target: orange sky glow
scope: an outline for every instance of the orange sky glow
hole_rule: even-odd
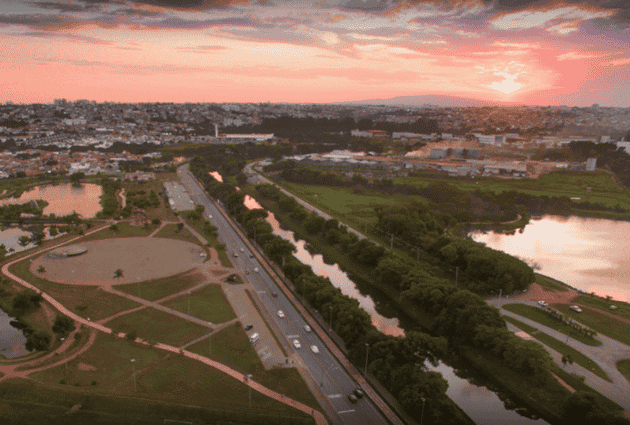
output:
[[[266,102],[321,103],[431,94],[451,95],[491,101],[549,105],[587,106],[596,103],[606,106],[630,106],[630,2],[617,0],[398,0],[263,1],[229,0],[4,0],[0,15],[0,102],[48,103],[57,98],[121,102]]]

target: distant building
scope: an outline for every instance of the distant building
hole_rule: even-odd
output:
[[[445,159],[447,156],[447,149],[445,148],[432,148],[430,152],[430,158],[433,159]]]
[[[586,164],[586,171],[595,171],[596,167],[597,158],[588,158]]]
[[[621,141],[616,143],[617,149],[624,149],[625,152],[629,154],[630,154],[630,142],[621,140],[623,141]]]
[[[388,137],[388,133],[386,131],[380,130],[362,130],[354,129],[356,130],[351,130],[351,136],[358,137],[376,138],[383,137]]]

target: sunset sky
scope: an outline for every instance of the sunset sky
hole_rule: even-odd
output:
[[[320,1],[174,0],[0,0],[0,102],[48,103],[57,98],[121,102],[266,102],[317,103],[431,94],[438,94],[526,104],[584,106],[630,106],[630,0],[324,0]]]

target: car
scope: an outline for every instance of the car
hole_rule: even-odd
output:
[[[354,404],[358,403],[358,399],[355,395],[351,393],[352,394],[348,394],[348,398],[350,401],[350,402]]]
[[[244,252],[244,248],[240,248],[240,251],[243,252]]]
[[[309,325],[305,325],[304,328],[306,332],[311,332],[311,327]]]
[[[203,258],[205,258],[207,255],[204,253],[200,253],[200,257]]]
[[[548,307],[548,303],[547,303],[544,301],[538,301],[538,305],[540,305],[542,307]]]
[[[252,329],[253,327],[253,325],[248,325],[243,328],[247,331]]]
[[[582,309],[575,305],[571,306],[570,305],[570,309],[578,313],[581,313],[582,311]]]
[[[297,349],[301,348],[301,345],[299,341],[300,340],[294,339],[293,342],[294,347]]]
[[[610,310],[615,310],[618,308],[614,305],[610,305]]]
[[[252,253],[250,253],[249,256],[249,258],[254,258],[254,254]]]
[[[194,204],[194,201],[193,200],[189,200],[189,203]]]
[[[249,272],[251,271],[247,270],[244,272],[248,275],[251,273]]]
[[[258,273],[259,271],[259,270],[256,266],[254,269],[254,272]]]
[[[284,312],[282,310],[278,310],[278,317],[283,318],[285,317]]]
[[[360,399],[361,398],[365,396],[365,392],[360,388],[355,388],[353,392],[356,397]]]
[[[240,256],[237,254],[239,253],[234,252],[233,256],[236,257]]]
[[[319,350],[317,346],[315,345],[311,345],[310,347],[312,352],[316,354],[320,353],[319,352]]]
[[[582,294],[586,294],[587,293],[583,290],[579,289],[578,292],[578,293]]]
[[[273,297],[278,297],[278,293],[273,291],[271,293]]]

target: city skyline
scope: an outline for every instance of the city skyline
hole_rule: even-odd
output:
[[[3,78],[0,102],[49,103],[58,98],[119,102],[248,102],[327,103],[431,94],[466,97],[489,101],[545,105],[589,106],[593,105],[630,107],[630,4],[621,0],[514,1],[510,0],[448,0],[388,1],[358,0],[263,2],[240,0],[145,0],[132,2],[121,0],[6,0],[0,18],[0,49]]]

